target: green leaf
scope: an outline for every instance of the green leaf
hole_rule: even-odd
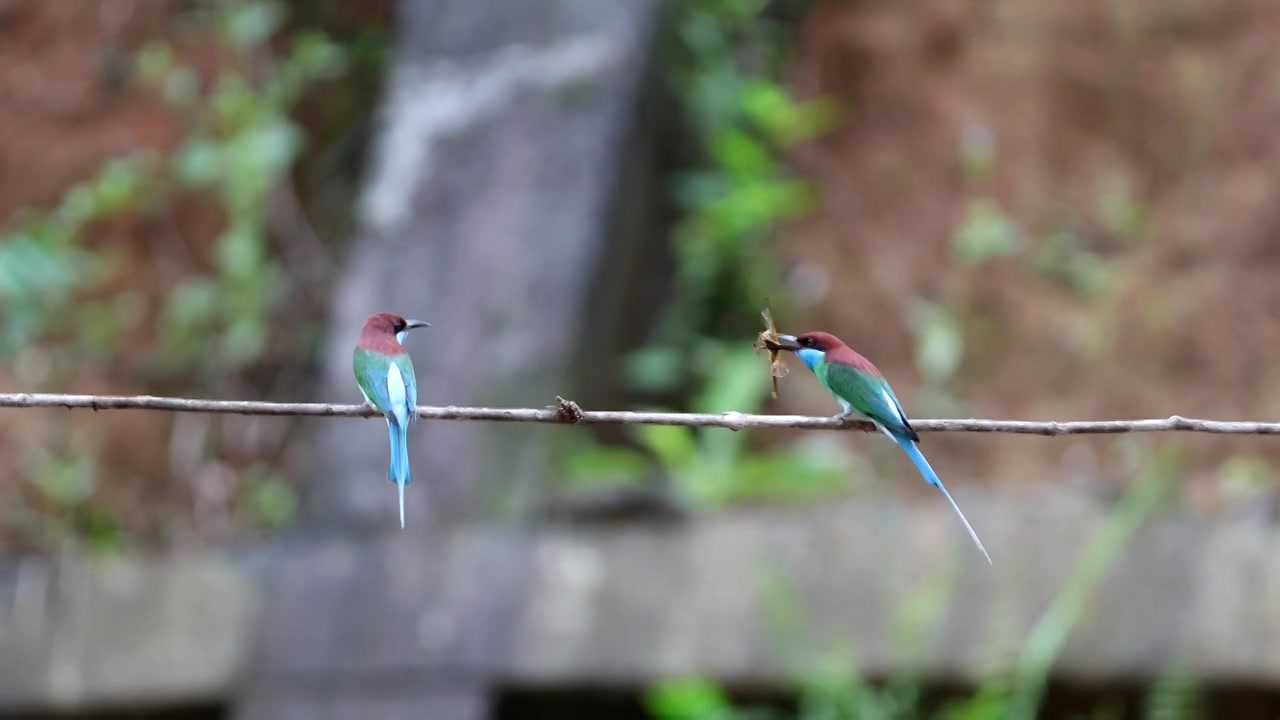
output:
[[[959,366],[964,354],[964,339],[957,322],[944,305],[921,302],[914,306],[910,314],[913,328],[917,337],[916,352],[916,364],[921,373],[932,384],[942,383],[951,378]]]
[[[722,690],[712,682],[700,679],[685,679],[665,682],[650,690],[647,694],[645,703],[649,713],[659,720],[728,720],[734,717],[734,710]]]
[[[971,265],[978,265],[993,259],[1014,254],[1020,248],[1015,226],[999,208],[990,199],[980,198],[972,201],[958,231],[952,237],[952,248],[956,255],[962,260]]]
[[[836,465],[813,462],[790,451],[763,456],[753,455],[745,458],[735,470],[736,484],[732,499],[762,499],[792,501],[811,500],[830,497],[843,491],[847,485],[845,474],[842,468]]]
[[[265,476],[251,483],[248,492],[248,506],[256,519],[268,528],[276,528],[284,525],[296,515],[297,497],[294,489],[273,473],[264,472]]]
[[[713,158],[723,166],[732,175],[743,177],[768,175],[775,165],[775,161],[770,151],[763,143],[744,132],[732,128],[719,133],[712,141],[710,150]]]
[[[940,714],[942,720],[986,720],[1011,717],[1010,712],[1012,705],[1012,692],[1007,682],[1000,681],[986,683],[971,697],[949,703]]]
[[[193,188],[207,187],[220,177],[222,170],[222,159],[219,145],[211,138],[197,135],[188,138],[176,151],[172,161],[173,171],[178,180],[188,187]]]
[[[221,272],[231,277],[246,277],[252,275],[261,265],[265,259],[265,255],[260,228],[246,223],[238,223],[226,229],[219,239],[215,248],[218,265]]]
[[[138,72],[143,79],[150,82],[158,82],[165,77],[173,65],[174,59],[172,48],[169,44],[162,42],[152,42],[140,49],[135,60]]]
[[[286,8],[278,2],[261,1],[245,3],[233,7],[224,18],[224,35],[235,48],[242,51],[250,49],[264,42],[281,27],[286,17]]]
[[[776,83],[762,80],[755,80],[745,84],[742,94],[742,107],[748,118],[766,132],[773,141],[785,146],[813,138],[839,127],[840,115],[837,104],[827,99],[821,99],[800,103],[793,101],[782,87]]]
[[[215,284],[208,279],[200,277],[184,281],[171,292],[162,312],[163,338],[166,350],[165,358],[177,362],[190,357],[198,357],[207,352],[206,344],[212,321],[217,315],[220,305]]]
[[[748,347],[734,348],[728,345],[713,342],[706,345],[699,354],[702,360],[701,365],[713,369],[706,373],[704,387],[692,398],[690,406],[694,413],[715,413],[734,411],[749,413],[760,409],[768,386],[768,372],[766,363]],[[747,433],[708,427],[700,434],[704,457],[724,472],[731,473],[747,437]]]
[[[137,160],[132,158],[109,160],[104,166],[91,187],[99,215],[106,215],[121,211],[135,204],[142,186],[142,172]]]
[[[299,128],[285,117],[279,117],[270,122],[262,124],[246,135],[243,142],[248,144],[242,149],[257,158],[261,167],[273,177],[290,166],[303,146],[303,135]]]
[[[1140,239],[1147,229],[1149,211],[1133,190],[1130,183],[1122,176],[1113,175],[1106,178],[1102,185],[1098,202],[1098,214],[1102,224],[1109,232],[1122,239],[1131,241]]]
[[[698,413],[716,413],[734,411],[747,413],[757,411],[761,406],[763,394],[768,385],[767,363],[748,346],[736,346],[728,343],[709,341],[698,353],[700,361],[704,361],[707,369],[704,375],[706,382],[702,388],[691,400],[690,406],[692,411]]]
[[[1157,680],[1149,692],[1145,716],[1149,720],[1194,720],[1205,716],[1199,685],[1187,660],[1178,660]]]
[[[80,513],[79,530],[90,552],[98,556],[116,555],[127,549],[128,543],[125,532],[116,518],[102,508],[88,506]]]
[[[291,50],[290,65],[307,78],[325,78],[332,77],[342,72],[346,63],[346,55],[341,47],[327,38],[322,32],[304,32],[296,37]]]
[[[564,474],[567,479],[579,485],[600,486],[632,485],[637,484],[648,470],[649,464],[645,457],[636,451],[626,448],[591,445],[576,448],[568,455],[564,467]]]
[[[247,362],[260,355],[266,343],[267,329],[265,318],[259,314],[241,314],[231,318],[230,323],[220,339],[223,359],[237,365]]]
[[[639,440],[648,450],[654,454],[669,472],[676,472],[687,467],[697,458],[698,449],[694,439],[694,434],[691,428],[680,426],[644,425],[634,427]]]
[[[100,212],[99,203],[91,185],[82,182],[68,190],[55,212],[57,222],[62,224],[70,230],[78,230],[86,223],[96,219]]]
[[[43,471],[35,478],[36,487],[54,504],[67,507],[79,505],[90,499],[95,487],[95,482],[92,470],[93,459],[89,454],[73,458],[53,458],[43,467]]]
[[[259,96],[243,75],[237,72],[227,71],[219,76],[209,101],[216,117],[220,124],[233,128],[241,127],[256,115],[261,105]]]

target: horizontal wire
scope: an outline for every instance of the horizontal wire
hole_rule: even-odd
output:
[[[714,414],[584,410],[572,401],[557,397],[557,404],[543,408],[417,407],[418,417],[430,420],[550,423],[557,424],[661,425],[726,428],[734,431],[750,428],[847,429],[874,430],[868,421],[792,415],[759,415],[730,412]],[[378,417],[381,413],[366,405],[219,400],[165,397],[11,393],[0,395],[0,408],[52,408],[105,410],[140,410],[265,416]],[[1030,434],[1047,436],[1144,432],[1193,432],[1215,434],[1280,435],[1280,423],[1195,419],[1174,415],[1166,418],[1086,421],[1044,421],[968,419],[912,419],[911,426],[920,432],[968,432]]]

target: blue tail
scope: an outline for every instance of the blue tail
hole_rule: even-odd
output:
[[[903,449],[929,484],[941,490],[956,512],[976,545],[983,553],[989,564],[993,564],[989,555],[979,538],[950,494],[918,448],[915,441],[904,435],[899,435],[887,430],[885,432]]]
[[[387,421],[390,444],[390,467],[387,479],[398,486],[399,498],[400,527],[404,528],[404,487],[412,482],[407,445],[407,427],[388,417]]]

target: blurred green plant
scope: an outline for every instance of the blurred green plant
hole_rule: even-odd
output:
[[[646,458],[654,458],[663,474],[674,482],[677,489],[694,507],[713,507],[744,499],[805,499],[829,494],[843,488],[849,472],[841,457],[793,447],[770,452],[752,452],[750,446],[751,432],[676,426],[643,425],[629,427],[642,450],[602,446],[585,441],[571,454],[566,465],[566,479],[575,486],[641,484],[651,470]],[[756,412],[761,408],[769,386],[761,358],[748,348],[708,340],[695,347],[694,358],[696,367],[717,369],[699,377],[699,389],[690,402],[690,411],[699,413]]]
[[[9,358],[41,339],[50,352],[95,350],[110,354],[143,316],[136,298],[85,303],[82,296],[111,274],[110,250],[84,250],[80,235],[91,223],[127,214],[161,212],[186,192],[213,201],[224,215],[224,228],[215,245],[213,272],[184,279],[171,290],[162,314],[165,368],[217,377],[256,359],[265,345],[273,305],[288,289],[267,243],[267,203],[302,149],[304,136],[288,113],[310,84],[343,71],[342,49],[317,32],[298,32],[283,57],[271,52],[267,44],[287,18],[283,3],[263,0],[223,0],[197,8],[216,29],[223,60],[214,76],[203,80],[194,67],[180,63],[168,43],[152,43],[138,53],[135,64],[142,79],[155,85],[191,130],[169,157],[147,152],[105,162],[96,178],[71,188],[53,211],[24,211],[14,227],[0,236],[0,299],[5,309],[0,352]],[[67,317],[85,327],[66,328]],[[75,302],[76,313],[65,312]]]
[[[696,167],[677,174],[673,190],[681,215],[674,230],[673,247],[677,263],[673,299],[656,339],[641,353],[674,353],[696,341],[719,337],[741,344],[743,324],[719,318],[748,318],[753,327],[763,300],[779,287],[779,269],[770,243],[777,225],[811,211],[816,198],[810,184],[791,172],[783,156],[789,147],[834,128],[839,118],[832,103],[824,99],[795,102],[778,80],[783,55],[788,46],[787,27],[764,16],[767,0],[676,0],[671,3],[674,36],[668,63],[670,80],[683,105],[699,160]],[[673,389],[688,380],[686,364],[671,362],[655,365],[666,371],[630,377],[643,390]]]
[[[177,188],[215,199],[224,214],[224,229],[215,244],[213,273],[185,279],[173,291],[162,316],[166,360],[208,373],[229,371],[257,358],[263,350],[271,327],[271,309],[288,290],[287,279],[267,243],[267,211],[271,193],[282,184],[304,145],[305,136],[288,113],[309,85],[343,71],[344,56],[340,48],[317,32],[304,32],[291,37],[289,51],[270,64],[254,63],[255,54],[276,34],[286,19],[285,7],[277,2],[220,2],[215,18],[222,44],[239,60],[225,64],[203,94],[194,68],[178,63],[171,47],[163,42],[149,45],[139,53],[138,66],[141,76],[161,89],[168,103],[185,117],[190,131],[169,160],[167,174]]]
[[[0,237],[0,357],[12,360],[15,368],[40,366],[28,379],[55,387],[67,370],[98,358],[113,358],[145,316],[142,296],[128,289],[99,298],[94,293],[124,273],[117,249],[106,243],[88,250],[84,236],[93,224],[119,217],[170,213],[178,201],[190,198],[219,210],[222,230],[212,246],[211,263],[192,262],[187,276],[176,280],[159,307],[161,351],[149,354],[148,371],[182,377],[187,384],[225,384],[263,355],[273,324],[273,312],[291,290],[268,239],[268,210],[272,195],[282,186],[304,147],[305,135],[289,114],[314,83],[338,75],[346,66],[344,50],[317,30],[282,31],[290,6],[277,0],[220,0],[191,7],[185,20],[214,42],[219,62],[205,75],[165,42],[155,42],[140,49],[133,62],[140,80],[157,89],[188,130],[170,153],[142,152],[105,162],[94,177],[71,188],[52,210],[25,209]],[[41,505],[80,518],[67,528],[92,543],[108,547],[120,531],[94,502],[96,479],[83,465],[93,459],[86,453],[26,473]],[[295,502],[291,490],[275,478],[259,478],[250,471],[243,502],[257,523],[275,527],[293,514]]]
[[[764,361],[749,350],[763,302],[779,285],[779,269],[771,248],[772,234],[779,224],[808,212],[814,205],[813,189],[789,170],[782,156],[789,147],[833,128],[838,117],[828,101],[795,102],[777,80],[788,28],[765,17],[766,0],[672,0],[673,41],[667,59],[668,76],[683,105],[699,160],[695,167],[676,175],[673,191],[681,215],[674,229],[675,283],[670,305],[653,340],[624,359],[625,381],[630,389],[641,394],[678,394],[692,411],[759,411],[766,391]],[[641,483],[654,463],[695,505],[712,506],[747,498],[813,497],[839,489],[839,462],[818,453],[787,450],[758,454],[750,450],[751,433],[674,427],[643,427],[632,431],[640,450],[607,448],[585,442],[568,454],[567,475],[573,483]]]
[[[1089,600],[1136,532],[1165,498],[1174,478],[1184,469],[1184,451],[1175,447],[1135,448],[1127,456],[1136,481],[1089,542],[1051,604],[1022,643],[1022,651],[1012,670],[984,682],[968,697],[924,708],[918,671],[919,651],[930,627],[943,617],[959,571],[954,567],[924,584],[911,601],[896,609],[890,621],[895,645],[901,658],[897,676],[878,686],[860,675],[851,650],[830,652],[816,662],[795,659],[801,654],[792,650],[797,698],[795,710],[737,706],[719,686],[703,678],[679,678],[653,686],[646,697],[647,710],[655,720],[857,720],[872,718],[907,720],[934,718],[941,720],[1031,720],[1039,715],[1051,667],[1087,608]],[[1152,720],[1191,720],[1200,716],[1194,682],[1180,664],[1174,664],[1148,695],[1146,716]],[[770,614],[793,640],[799,634],[803,645],[812,647],[823,638],[804,638],[803,620],[794,610],[795,605],[776,578],[765,586]]]
[[[150,153],[139,153],[106,162],[95,177],[70,188],[55,209],[43,213],[28,209],[19,213],[12,227],[0,236],[0,306],[3,310],[3,320],[0,324],[0,357],[12,359],[38,339],[55,332],[64,337],[81,336],[76,332],[105,318],[80,305],[75,312],[68,312],[77,296],[103,280],[110,258],[83,248],[79,242],[81,232],[92,222],[113,218],[138,208],[155,189],[149,179],[157,159]],[[139,319],[136,307],[125,303],[103,304],[91,304],[92,308],[110,315],[121,324],[131,327]]]
[[[62,439],[53,446],[24,448],[23,456],[16,459],[33,492],[25,496],[6,492],[6,513],[0,513],[0,525],[16,528],[31,542],[40,546],[51,546],[68,536],[75,536],[87,551],[103,554],[117,552],[127,546],[127,538],[121,526],[109,512],[92,501],[97,483],[96,473],[100,449],[94,439],[58,420],[51,429]]]
[[[252,524],[270,530],[284,526],[295,516],[297,509],[297,494],[291,485],[270,465],[259,463],[246,468],[242,474],[244,487],[239,494],[243,509]]]

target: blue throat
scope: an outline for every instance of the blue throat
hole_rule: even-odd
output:
[[[396,338],[397,342],[403,345],[407,336],[407,330],[396,333]]]
[[[806,365],[810,370],[814,370],[816,364],[825,357],[825,352],[814,348],[802,348],[795,353]]]

